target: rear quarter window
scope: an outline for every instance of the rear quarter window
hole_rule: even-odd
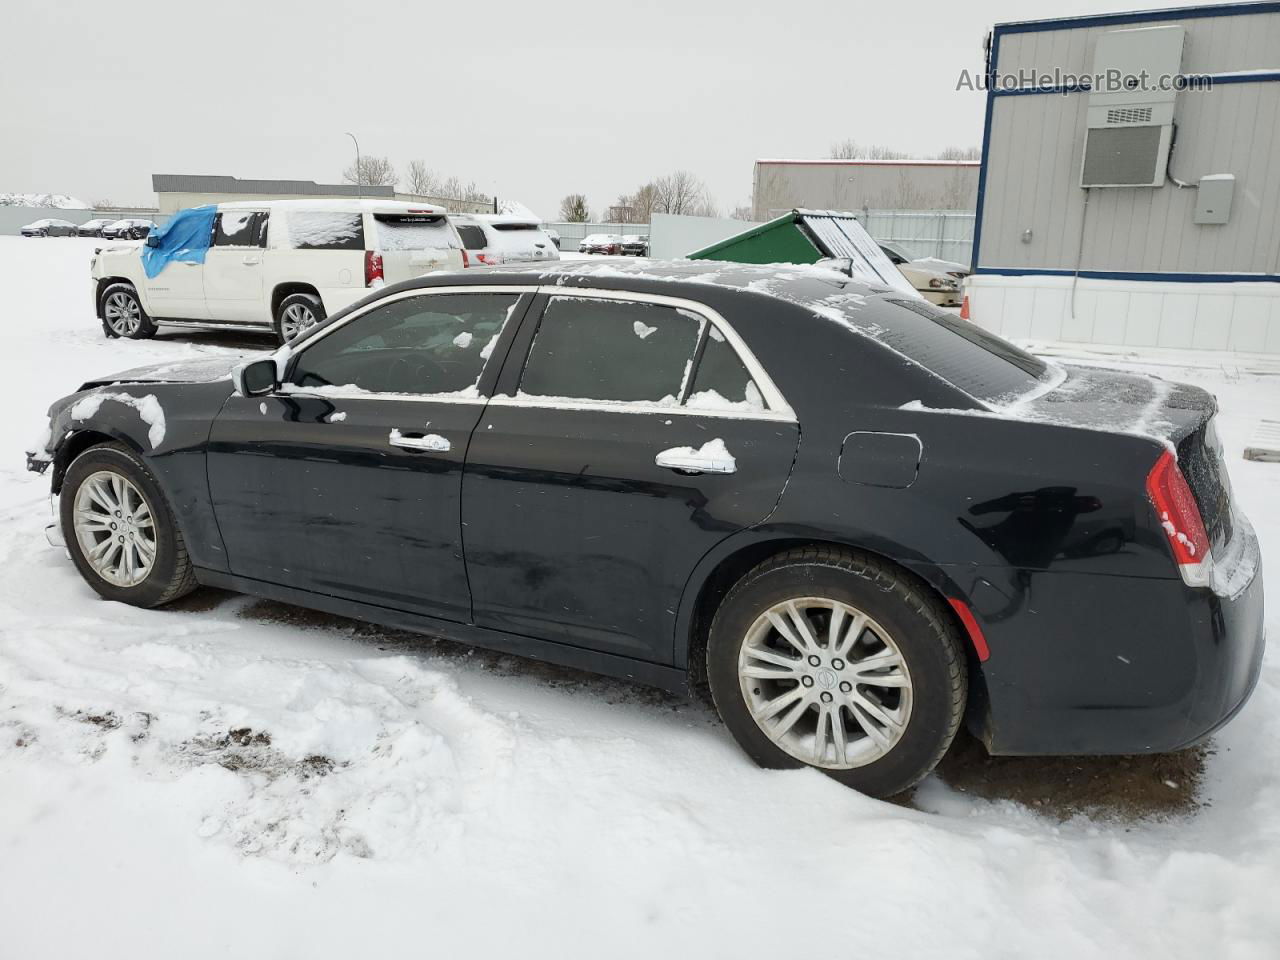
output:
[[[888,298],[880,301],[885,307],[868,317],[862,308],[855,308],[849,318],[876,339],[978,400],[995,404],[1010,401],[1040,386],[1048,375],[1048,367],[1042,360],[977,326],[923,300]]]
[[[314,211],[292,212],[282,222],[284,226],[281,246],[302,250],[364,250],[365,240],[362,214],[357,213]]]

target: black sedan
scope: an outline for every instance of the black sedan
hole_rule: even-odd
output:
[[[108,375],[52,406],[49,447],[29,454],[30,468],[51,469],[61,531],[78,572],[104,598],[154,608],[206,584],[676,689],[706,686],[727,726],[753,760],[770,767],[813,766],[871,795],[895,795],[929,773],[964,720],[994,754],[1098,754],[1178,750],[1208,735],[1241,708],[1257,678],[1264,642],[1257,538],[1233,503],[1214,429],[1215,401],[1201,390],[1144,377],[1050,365],[918,299],[818,269],[630,261],[603,272],[587,263],[436,275],[387,288],[278,350],[229,370],[221,361]]]
[[[76,235],[80,237],[95,238],[102,238],[104,229],[117,221],[111,218],[99,218],[92,219],[78,226]]]
[[[137,240],[144,239],[157,226],[154,222],[146,219],[126,218],[109,223],[101,229],[100,236],[105,239],[130,240]]]

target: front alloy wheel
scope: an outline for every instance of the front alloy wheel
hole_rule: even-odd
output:
[[[109,470],[100,470],[87,477],[77,489],[73,510],[73,528],[84,558],[96,573],[113,586],[125,588],[137,586],[147,578],[156,560],[157,546],[154,516],[150,505],[140,490],[123,474]]]
[[[739,654],[738,675],[742,694],[756,724],[783,751],[802,762],[827,769],[847,770],[876,761],[895,747],[910,723],[912,700],[911,674],[891,633],[855,606],[829,598],[807,597],[778,602],[760,615],[745,637]]]
[[[109,295],[104,302],[103,315],[107,324],[115,335],[121,337],[133,337],[141,327],[142,315],[141,307],[135,296],[123,290],[117,290]]]

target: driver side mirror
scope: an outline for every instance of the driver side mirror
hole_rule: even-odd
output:
[[[236,369],[234,378],[237,391],[247,397],[262,396],[273,392],[279,387],[275,358],[268,357],[247,364]]]
[[[160,246],[160,241],[159,237],[153,234],[148,234],[145,239],[145,246],[155,248]]]

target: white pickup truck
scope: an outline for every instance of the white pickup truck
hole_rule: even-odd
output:
[[[95,310],[108,337],[146,338],[153,336],[159,324],[270,329],[284,342],[335,312],[360,300],[374,288],[439,270],[463,268],[462,240],[442,207],[390,201],[338,199],[219,203],[203,260],[172,259],[153,277],[148,277],[142,262],[143,243],[117,243],[98,249],[91,264]]]

